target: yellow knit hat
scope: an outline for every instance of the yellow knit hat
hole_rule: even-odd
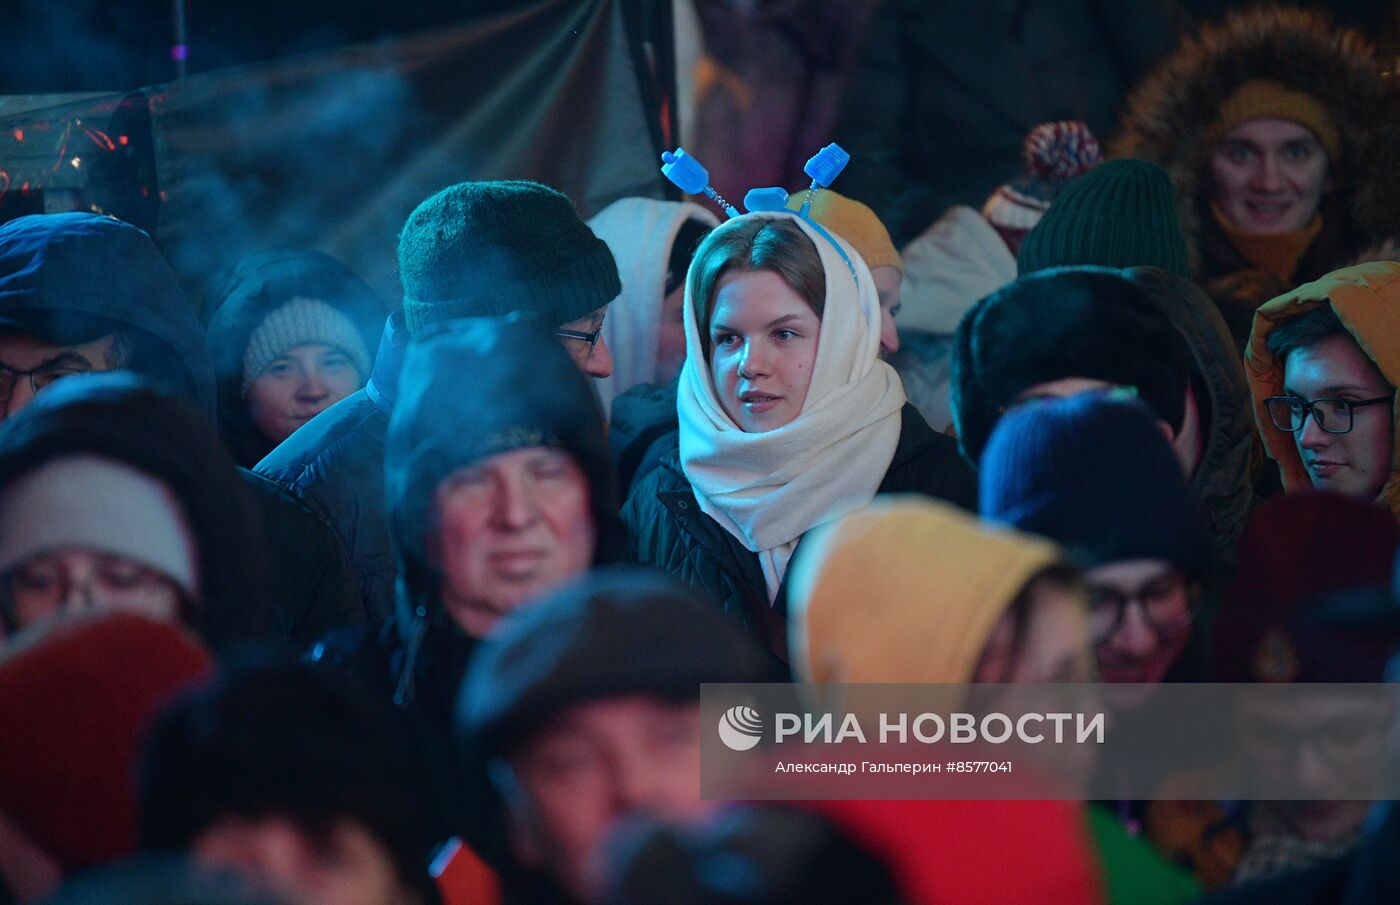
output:
[[[881,266],[892,266],[904,274],[904,264],[887,230],[871,208],[860,202],[846,197],[829,189],[822,189],[817,193],[809,215],[812,220],[828,229],[854,247],[871,270]],[[789,198],[787,208],[794,211],[800,209],[806,195],[806,188],[795,191]]]
[[[1273,118],[1291,121],[1308,128],[1318,138],[1330,161],[1336,161],[1340,152],[1339,134],[1335,121],[1324,105],[1312,95],[1290,89],[1274,81],[1258,79],[1243,83],[1221,106],[1219,118],[1207,135],[1209,145],[1213,144],[1238,125],[1252,119]]]
[[[790,634],[794,669],[806,680],[819,683],[962,683],[970,680],[998,621],[1034,576],[1063,561],[1059,550],[1049,542],[1005,528],[991,526],[946,504],[922,496],[883,497],[867,508],[811,532],[789,574]]]

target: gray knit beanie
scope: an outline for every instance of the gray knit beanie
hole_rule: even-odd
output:
[[[343,313],[324,301],[297,297],[270,312],[252,333],[244,353],[242,392],[246,395],[253,382],[278,358],[297,345],[322,344],[341,350],[356,367],[362,383],[368,378],[371,363],[369,351],[351,319]]]
[[[575,320],[611,302],[622,290],[612,252],[580,218],[571,200],[554,189],[529,181],[464,182],[446,188],[421,203],[408,218],[400,235],[398,253],[405,322],[414,336],[432,323],[472,316],[502,316],[517,310],[531,312],[553,327]]]

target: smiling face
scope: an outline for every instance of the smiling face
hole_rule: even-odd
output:
[[[1088,570],[1085,581],[1090,593],[1090,629],[1095,645],[1095,655],[1100,676],[1103,682],[1151,685],[1162,681],[1187,645],[1194,616],[1192,592],[1188,580],[1167,561],[1159,559],[1135,559],[1110,563]],[[1116,700],[1137,703],[1143,698],[1120,695]]]
[[[720,403],[733,421],[745,432],[760,433],[780,428],[798,417],[805,402],[817,356],[821,321],[810,305],[775,272],[762,270],[730,273],[719,281],[709,328],[711,374]]]
[[[430,553],[443,573],[441,595],[445,609],[468,636],[485,637],[503,615],[587,569],[592,561],[596,540],[588,483],[582,470],[568,453],[547,447],[532,447],[494,455],[450,474],[438,484],[433,497],[436,529],[429,538]]]
[[[274,360],[250,385],[247,395],[250,417],[260,433],[273,443],[280,443],[317,414],[361,387],[365,381],[349,357],[337,348],[325,344],[313,343],[293,347]]]
[[[1336,435],[1322,431],[1311,414],[1293,439],[1313,487],[1374,501],[1390,476],[1393,454],[1393,406],[1385,403],[1354,408],[1351,432]],[[1393,389],[1349,334],[1335,334],[1289,352],[1285,362],[1285,394],[1310,401],[1327,398],[1361,401],[1387,396]]]
[[[1297,231],[1307,226],[1317,211],[1328,182],[1328,159],[1317,137],[1307,128],[1290,120],[1267,118],[1247,120],[1228,132],[1213,151],[1209,164],[1214,184],[1213,199],[1233,226],[1247,234],[1268,235]]]

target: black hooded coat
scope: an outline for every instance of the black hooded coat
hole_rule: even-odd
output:
[[[76,213],[22,217],[0,226],[0,332],[26,333],[59,345],[79,344],[113,332],[123,336],[128,355],[122,368],[143,375],[169,388],[212,417],[214,410],[214,384],[205,349],[203,328],[168,265],[145,232],[111,217]],[[264,542],[248,550],[248,558],[265,561],[270,572],[268,591],[280,617],[274,622],[274,636],[305,646],[331,628],[364,619],[344,551],[327,521],[285,489],[242,468],[236,474],[251,494],[262,521]]]
[[[217,277],[203,296],[208,318],[207,342],[214,371],[220,429],[239,465],[252,468],[275,447],[252,423],[243,390],[244,358],[251,336],[267,315],[298,296],[326,302],[351,321],[369,353],[377,348],[388,309],[366,284],[341,263],[323,253],[278,251],[250,256]]]
[[[370,693],[391,699],[419,764],[435,842],[458,834],[497,866],[509,864],[500,806],[480,753],[455,749],[452,736],[454,706],[466,667],[480,640],[466,635],[442,606],[440,588],[444,578],[427,553],[433,491],[453,471],[496,454],[540,445],[567,451],[587,477],[596,538],[594,564],[622,560],[625,547],[601,409],[595,393],[557,341],[537,323],[516,315],[501,319],[465,319],[440,325],[417,338],[408,350],[387,435],[383,478],[399,569],[393,612],[378,626],[333,633],[314,648],[310,657],[347,668]]]

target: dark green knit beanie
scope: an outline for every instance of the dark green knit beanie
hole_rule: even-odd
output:
[[[1091,265],[1119,268],[1151,265],[1189,279],[1186,247],[1177,218],[1173,187],[1167,174],[1153,162],[1131,159],[1109,161],[1073,181],[1060,193],[1038,224],[1027,234],[1019,249],[1017,264],[1018,275],[1026,275],[1049,267]]]
[[[608,246],[591,232],[566,196],[546,186],[528,181],[463,182],[446,188],[421,203],[408,218],[399,237],[398,255],[405,321],[412,335],[437,322],[475,316],[502,316],[515,311],[531,312],[554,327],[578,319],[610,302],[622,291],[617,268]]]

